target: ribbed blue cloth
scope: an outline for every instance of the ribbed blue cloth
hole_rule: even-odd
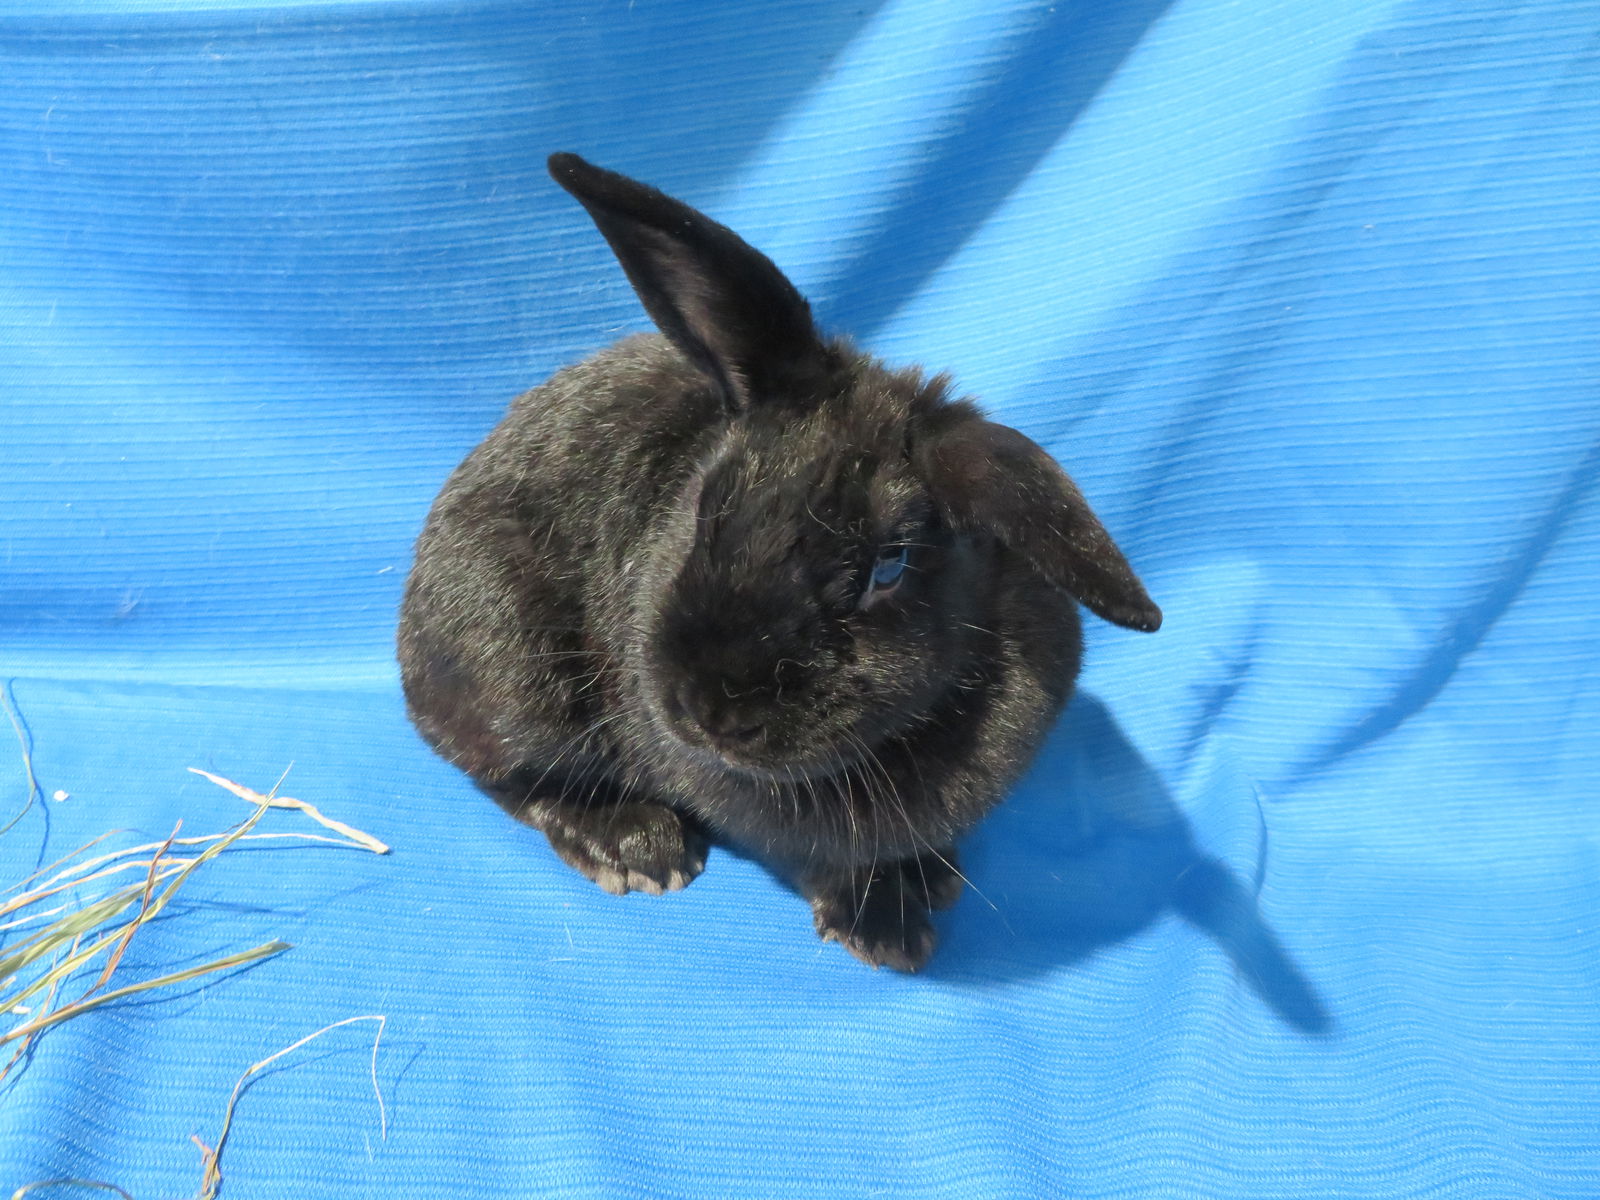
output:
[[[192,1194],[234,1080],[247,1066],[335,1019],[387,1014],[376,1070],[390,1122],[385,1142],[368,1073],[372,1026],[342,1028],[263,1072],[244,1093],[224,1158],[225,1197],[1046,1198],[1593,1200],[1600,1188],[1600,27],[1593,0],[1127,0],[1112,5],[1001,0],[584,0],[238,4],[35,1],[0,6],[0,658],[45,796],[0,842],[3,885],[112,827],[148,837],[222,829],[246,810],[186,766],[285,791],[392,844],[388,858],[315,847],[243,850],[204,869],[128,954],[129,980],[175,970],[279,936],[296,948],[253,969],[102,1009],[49,1032],[0,1092],[0,1191],[60,1175],[112,1180],[140,1199]],[[1167,613],[1154,637],[1090,623],[1081,691],[1028,779],[963,849],[972,882],[926,976],[875,973],[814,938],[805,905],[752,863],[721,853],[682,895],[612,899],[575,875],[423,746],[405,722],[390,648],[412,539],[439,484],[519,390],[646,320],[602,239],[543,170],[550,150],[571,150],[682,195],[764,248],[811,297],[821,320],[887,357],[938,368],[1061,457]],[[24,804],[22,758],[0,748],[0,822]]]

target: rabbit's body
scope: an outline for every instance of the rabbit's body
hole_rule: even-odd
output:
[[[811,899],[818,929],[869,962],[915,970],[933,947],[927,909],[953,902],[961,887],[952,844],[993,806],[1024,769],[1069,695],[1081,652],[1075,593],[1111,619],[1149,629],[1160,617],[1080,497],[1043,453],[913,371],[894,371],[811,329],[804,303],[768,261],[704,217],[642,186],[559,155],[551,169],[592,211],[666,335],[632,336],[527,392],[446,483],[421,537],[401,616],[400,655],[409,708],[421,733],[511,812],[546,832],[561,857],[610,891],[682,887],[702,868],[706,832],[762,856]]]

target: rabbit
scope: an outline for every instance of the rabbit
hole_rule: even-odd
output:
[[[1078,604],[1129,630],[1156,631],[1162,615],[1078,489],[1040,446],[951,394],[948,378],[888,366],[815,327],[808,303],[768,258],[704,214],[642,183],[559,152],[548,170],[594,219],[659,332],[625,337],[523,395],[445,483],[421,532],[401,607],[397,649],[408,713],[424,739],[512,815],[544,833],[558,857],[610,893],[681,889],[701,872],[711,842],[757,857],[810,903],[816,931],[870,965],[916,972],[936,944],[930,912],[953,904],[965,885],[954,847],[1021,775],[1070,696],[1082,653]]]

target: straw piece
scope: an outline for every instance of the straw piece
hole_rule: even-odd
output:
[[[26,894],[35,900],[47,893],[43,889],[61,890],[126,870],[147,868],[148,861],[136,861],[98,870],[104,864],[156,849],[163,843],[152,842],[107,853],[63,869],[52,876],[34,892]],[[235,840],[242,841],[265,840],[298,840],[365,849],[365,842],[352,842],[349,838],[294,832],[249,833]],[[100,836],[6,891],[14,891],[72,858],[107,837],[109,833]],[[229,834],[209,834],[192,837],[173,839],[173,846],[192,846],[208,844],[226,838]],[[0,905],[0,916],[34,901],[20,897]],[[182,863],[189,860],[174,858],[171,862]],[[83,875],[89,871],[96,871],[91,875]]]
[[[273,807],[297,809],[324,826],[358,843],[375,853],[386,854],[390,852],[390,847],[370,835],[343,823],[327,817],[311,804],[295,799],[273,795],[263,795],[239,784],[201,769],[190,767],[190,771],[205,778],[245,800],[255,804]]]
[[[66,1178],[36,1181],[24,1185],[12,1193],[10,1200],[22,1200],[28,1193],[44,1188],[63,1186],[69,1186],[79,1188],[93,1188],[116,1193],[125,1200],[134,1200],[130,1194],[116,1185],[101,1181]]]
[[[291,944],[277,940],[212,961],[203,965],[120,988],[68,1005],[0,1035],[0,1045],[35,1033],[86,1011],[129,995],[189,981],[207,974],[246,964],[292,948]]]
[[[180,838],[181,820],[165,840],[83,859],[84,852],[104,838],[97,838],[27,878],[20,887],[35,886],[0,903],[0,918],[37,906],[43,901],[131,870],[141,870],[144,878],[126,883],[74,910],[68,903],[0,925],[1,930],[48,915],[55,918],[0,952],[0,1010],[23,1019],[0,1036],[0,1045],[17,1041],[16,1051],[0,1071],[0,1080],[6,1078],[39,1032],[114,999],[186,981],[260,959],[289,947],[279,940],[190,969],[99,994],[111,983],[133,938],[147,924],[157,918],[195,870],[243,840],[282,838],[315,841],[387,854],[389,848],[363,832],[326,817],[309,804],[277,796],[277,784],[266,796],[209,772],[197,772],[255,806],[249,817],[224,834]],[[270,807],[297,809],[339,836],[251,833]],[[60,986],[104,955],[93,981],[75,1001],[54,1007]],[[22,972],[49,955],[52,961],[32,979],[21,977]],[[173,853],[174,847],[197,847],[200,851],[188,857]],[[43,1004],[28,1004],[44,992]]]
[[[158,869],[162,856],[168,852],[182,825],[179,819],[173,831],[151,859],[145,883],[141,893],[141,904],[139,913],[128,923],[108,957],[100,975],[81,997],[80,1002],[105,985],[120,963],[128,946],[137,932],[150,917],[152,894],[158,878]]]
[[[29,786],[28,796],[24,806],[4,827],[0,827],[0,837],[11,830],[31,809],[37,798],[43,795],[34,770],[28,738],[11,696],[10,683],[0,684],[0,698],[14,731],[20,748],[22,760]]]
[[[220,1158],[230,1131],[235,1109],[244,1086],[251,1077],[271,1064],[332,1030],[362,1021],[378,1021],[378,1030],[373,1042],[371,1062],[371,1079],[380,1110],[380,1129],[382,1138],[387,1141],[387,1123],[386,1110],[376,1074],[377,1051],[386,1025],[387,1016],[374,1014],[346,1018],[323,1027],[248,1067],[238,1079],[228,1102],[215,1147],[208,1146],[196,1134],[190,1138],[201,1151],[203,1162],[203,1177],[199,1200],[214,1200],[221,1183]]]
[[[8,954],[0,957],[0,986],[4,985],[21,970],[66,942],[117,916],[137,900],[142,890],[141,885],[133,885],[106,896],[78,911],[60,919],[22,942]],[[11,1004],[21,1000],[20,996],[10,998],[6,1003]]]
[[[0,892],[1,895],[16,891],[43,875],[69,861],[93,846],[117,833],[126,831],[113,829],[107,831],[85,843],[47,866],[39,869],[23,879]]]

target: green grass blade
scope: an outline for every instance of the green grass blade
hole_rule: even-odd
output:
[[[61,1008],[12,1029],[0,1037],[0,1045],[25,1037],[107,1003],[138,993],[189,981],[205,975],[239,966],[280,953],[292,948],[291,944],[276,940],[247,950],[223,957],[200,966],[119,988]]]

